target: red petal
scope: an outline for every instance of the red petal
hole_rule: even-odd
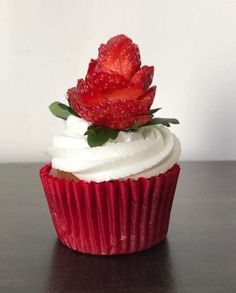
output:
[[[90,81],[104,94],[112,91],[116,89],[120,89],[125,87],[127,86],[129,82],[121,75],[117,73],[110,71],[102,72],[104,71],[93,72],[92,78],[90,78]]]
[[[68,89],[67,94],[67,96],[69,105],[73,108],[71,109],[75,109],[73,110],[76,111],[75,108],[76,101],[78,101],[78,91],[77,87],[75,87]]]
[[[130,39],[124,35],[119,35],[110,39],[105,45],[103,43],[99,48],[98,65],[101,70],[111,70],[116,72],[128,79],[130,79],[139,68],[141,64],[139,50],[137,45],[133,43],[131,39]]]
[[[77,112],[77,104],[80,103],[91,104],[95,104],[101,101],[102,96],[98,89],[97,90],[94,86],[87,82],[82,79],[80,79],[79,78],[78,83],[76,88],[69,89],[67,93],[68,99],[69,102],[73,109]]]
[[[144,91],[148,89],[152,82],[154,73],[154,67],[152,66],[148,66],[144,65],[146,66],[142,66],[136,74],[132,77],[131,82],[133,84],[139,85]]]
[[[111,92],[106,95],[104,95],[105,98],[112,101],[123,100],[133,100],[137,98],[143,94],[143,90],[139,87],[135,86],[131,86],[124,88],[115,90]]]
[[[81,80],[79,81],[77,86],[80,98],[80,102],[85,102],[83,103],[91,104],[98,103],[102,98],[100,91],[90,83],[83,80]]]
[[[147,114],[150,109],[154,99],[156,91],[156,86],[153,86],[142,96],[138,98],[138,101],[139,103],[137,107],[138,107],[140,114]]]
[[[97,64],[97,60],[91,59],[90,63],[89,64],[87,72],[86,79],[87,80],[91,78],[92,78],[93,73],[96,71]]]

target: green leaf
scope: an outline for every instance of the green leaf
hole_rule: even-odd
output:
[[[57,117],[65,120],[67,119],[69,115],[73,115],[78,116],[73,110],[72,108],[68,106],[57,101],[55,102],[53,102],[49,107],[49,108],[53,115]]]
[[[147,113],[151,115],[152,115],[158,111],[162,109],[163,108],[153,108],[155,109],[149,109],[151,110]]]
[[[95,147],[103,145],[106,142],[110,139],[115,139],[118,135],[119,131],[105,127],[101,126],[96,126],[90,125],[85,133],[86,136],[87,134],[87,141],[90,147]]]
[[[154,118],[146,124],[144,125],[146,126],[160,124],[164,125],[168,127],[170,127],[170,124],[179,124],[179,121],[177,119],[173,118]]]

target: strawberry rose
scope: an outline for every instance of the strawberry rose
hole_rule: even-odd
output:
[[[99,48],[98,58],[90,62],[85,79],[79,79],[76,87],[69,89],[67,93],[69,103],[74,112],[78,115],[96,126],[104,126],[112,129],[121,130],[127,129],[136,124],[143,125],[152,119],[152,115],[149,112],[155,95],[156,87],[150,87],[153,77],[154,67],[145,65],[141,67],[140,53],[137,45],[132,42],[132,40],[124,35],[119,35],[110,39],[106,44],[102,44]]]

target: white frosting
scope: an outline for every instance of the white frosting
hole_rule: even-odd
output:
[[[53,146],[48,152],[52,158],[52,167],[67,172],[71,172],[77,177],[86,181],[93,181],[98,182],[107,181],[115,179],[120,179],[144,177],[147,178],[163,173],[173,166],[178,161],[181,151],[180,143],[177,137],[170,132],[168,128],[162,125],[149,126],[140,128],[135,132],[120,132],[115,140],[110,140],[101,146],[91,148],[87,143],[87,138],[84,134],[89,124],[84,120],[72,115],[66,120],[66,129],[62,135],[54,137],[53,142]]]

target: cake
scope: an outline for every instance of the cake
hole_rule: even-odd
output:
[[[119,35],[111,38],[106,44],[100,45],[97,59],[91,59],[85,79],[78,79],[77,85],[67,91],[67,97],[68,105],[57,102],[52,103],[49,108],[54,115],[65,120],[65,129],[62,134],[54,137],[52,146],[48,151],[52,161],[40,169],[41,179],[56,232],[62,243],[74,250],[84,253],[100,255],[125,254],[136,252],[149,248],[159,243],[166,238],[174,195],[180,169],[178,162],[181,151],[179,139],[168,129],[173,124],[178,124],[178,119],[156,117],[161,108],[151,109],[157,87],[151,86],[154,72],[154,66],[141,65],[139,48],[131,39],[124,35]]]

